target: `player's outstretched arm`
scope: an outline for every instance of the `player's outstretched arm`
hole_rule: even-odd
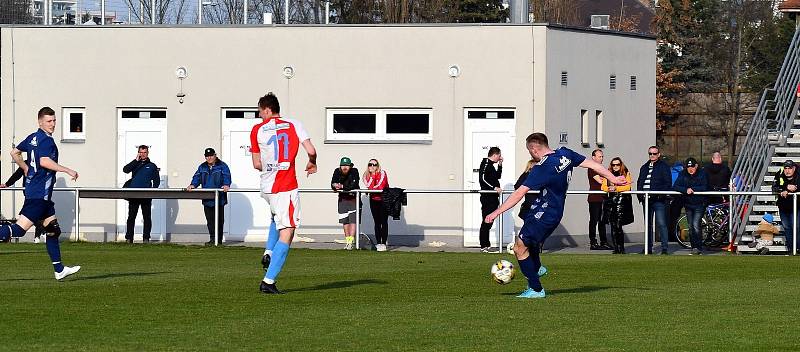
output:
[[[487,223],[492,223],[496,217],[509,209],[513,208],[519,201],[523,199],[525,195],[530,189],[526,185],[522,185],[510,195],[503,204],[500,205],[498,209],[486,216],[484,220]]]
[[[45,168],[57,172],[62,172],[66,173],[71,176],[71,180],[76,181],[79,176],[77,172],[69,168],[60,165],[48,157],[41,157],[39,160],[40,165]]]
[[[310,139],[306,139],[306,140],[302,142],[302,145],[306,151],[308,155],[309,160],[306,167],[305,171],[307,172],[307,176],[317,172],[317,166],[316,162],[317,158],[317,153],[315,148],[313,144]]]
[[[589,158],[586,158],[579,166],[589,169],[592,169],[600,175],[616,185],[626,185],[628,182],[625,176],[615,176],[607,169],[600,164],[596,162]]]

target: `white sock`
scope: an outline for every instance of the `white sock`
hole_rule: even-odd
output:
[[[264,255],[270,255],[271,257],[272,253],[272,250],[266,249],[265,248]]]
[[[264,278],[265,279],[261,280],[267,284],[274,284],[275,281],[270,279]]]

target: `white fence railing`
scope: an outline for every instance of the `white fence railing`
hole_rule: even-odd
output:
[[[80,202],[81,198],[106,199],[145,198],[156,199],[215,199],[215,207],[218,206],[221,189],[195,189],[189,192],[182,188],[161,188],[157,189],[143,188],[94,188],[72,187],[60,187],[53,190],[57,192],[71,192],[75,194],[75,232],[80,234]],[[728,226],[729,244],[733,242],[735,233],[734,224],[734,197],[738,195],[760,195],[775,196],[770,192],[696,192],[697,195],[710,196],[722,196],[728,198]],[[648,230],[652,225],[649,215],[649,198],[653,195],[681,195],[673,191],[629,191],[625,194],[640,194],[644,196],[644,253],[650,254]],[[404,189],[405,194],[498,194],[494,191],[487,191],[452,189]],[[797,227],[798,221],[797,217],[798,193],[791,193],[793,200],[793,243],[789,244],[793,255],[797,254],[797,244],[798,238]],[[503,248],[503,216],[497,218],[497,241],[499,248]],[[329,189],[299,189],[300,193],[335,193]],[[607,192],[583,190],[570,190],[566,194],[605,194]],[[358,189],[351,191],[360,199],[361,195],[382,192],[375,190]],[[259,193],[261,189],[230,189],[228,193]],[[0,188],[0,191],[23,191],[22,187]],[[504,190],[500,194],[503,200],[514,190]],[[215,245],[218,245],[219,228],[215,225]],[[356,218],[360,219],[361,207],[356,206]],[[356,221],[356,234],[360,234],[360,221]],[[215,208],[215,223],[219,223],[218,212]],[[360,249],[359,236],[355,236],[356,240],[356,247]],[[538,191],[531,191],[528,193],[538,193]],[[740,223],[745,224],[746,219]]]

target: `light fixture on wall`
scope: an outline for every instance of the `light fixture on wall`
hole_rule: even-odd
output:
[[[180,104],[183,104],[185,95],[182,88],[183,84],[183,80],[188,77],[188,71],[186,67],[180,66],[175,70],[175,74],[176,76],[179,80],[179,91],[176,96],[179,100],[178,100]]]
[[[289,66],[284,66],[286,67],[283,67],[282,73],[285,78],[290,79],[294,76],[294,71],[293,67]]]
[[[455,78],[459,76],[460,74],[460,67],[457,65],[451,65],[448,69],[448,73],[450,77]]]

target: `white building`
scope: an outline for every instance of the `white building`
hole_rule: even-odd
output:
[[[126,179],[120,168],[134,157],[134,145],[150,144],[152,158],[161,169],[164,186],[185,187],[202,159],[203,148],[214,147],[232,169],[235,188],[257,188],[258,178],[250,163],[248,138],[258,97],[272,90],[282,102],[282,115],[302,120],[319,151],[319,173],[306,178],[299,170],[301,188],[326,188],[341,156],[350,156],[362,172],[369,158],[377,158],[386,169],[392,186],[410,189],[476,189],[477,166],[489,146],[500,146],[505,157],[503,181],[510,188],[528,159],[523,139],[534,131],[546,132],[553,147],[565,146],[587,155],[595,148],[604,148],[606,157],[621,156],[633,171],[646,160],[646,148],[655,142],[655,39],[651,37],[544,25],[474,25],[338,26],[143,27],[0,27],[0,145],[4,146],[0,174],[4,179],[13,171],[6,148],[36,130],[36,111],[44,105],[56,109],[59,121],[55,136],[61,152],[61,162],[82,174],[78,182],[59,180],[58,185],[85,187],[119,187]],[[411,194],[400,221],[390,221],[390,243],[420,244],[440,239],[451,244],[476,245],[480,215],[477,196]],[[207,238],[200,201],[156,201],[154,236],[174,240]],[[256,194],[233,194],[226,218],[226,237],[230,240],[263,240],[266,223],[265,203]],[[111,240],[124,231],[125,201],[81,200],[81,229],[89,238]],[[322,238],[342,237],[337,220],[334,194],[303,194],[301,235]],[[568,197],[567,214],[553,241],[572,243],[587,232],[586,195]],[[72,195],[65,193],[57,196],[59,216],[65,229],[71,228]],[[22,197],[1,192],[0,209],[6,217],[19,209]],[[575,174],[572,189],[588,189],[584,170]],[[364,214],[364,232],[372,233],[370,214]],[[189,71],[185,80],[175,77],[179,66]],[[509,212],[505,222],[510,225],[517,212]],[[59,60],[51,60],[49,53],[58,53]],[[297,164],[305,165],[303,152]]]

